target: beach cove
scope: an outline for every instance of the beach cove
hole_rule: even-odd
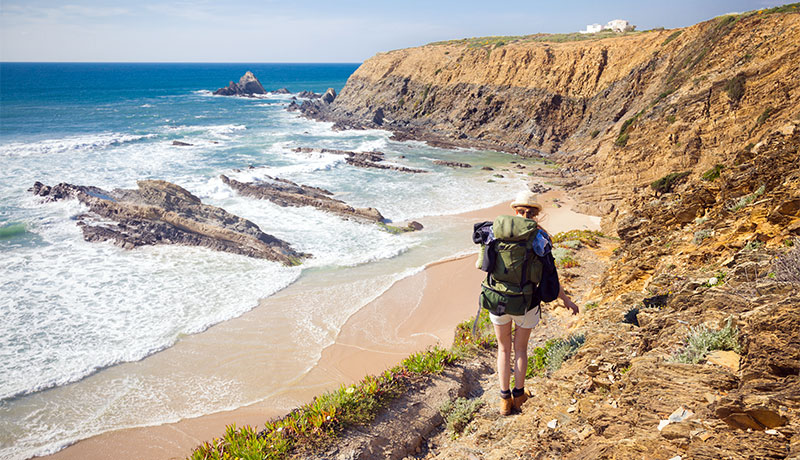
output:
[[[92,65],[24,64],[3,66],[4,81],[13,81],[16,72],[40,71],[62,85],[38,90],[21,84],[16,93],[5,87],[1,151],[4,164],[1,246],[8,263],[3,266],[2,309],[6,330],[0,350],[2,400],[0,454],[17,459],[56,452],[66,445],[107,432],[193,420],[216,413],[221,427],[230,422],[223,411],[256,407],[255,425],[283,414],[314,395],[392,365],[413,350],[452,340],[453,325],[474,313],[474,297],[463,312],[449,311],[440,325],[418,312],[417,301],[437,262],[459,259],[476,251],[469,238],[474,217],[457,217],[507,201],[539,171],[554,172],[541,162],[490,151],[436,148],[414,141],[394,141],[382,130],[333,131],[331,124],[307,120],[284,109],[294,94],[268,94],[260,98],[216,97],[209,90],[242,71],[242,65]],[[47,204],[27,190],[37,181],[52,185],[62,182],[113,189],[134,188],[141,179],[165,180],[180,186],[207,203],[243,217],[312,257],[299,267],[185,246],[153,246],[127,251],[108,243],[86,243],[74,219],[87,209],[73,200]],[[418,219],[425,227],[423,231],[394,235],[377,226],[346,220],[308,207],[290,208],[238,195],[219,178],[222,174],[246,183],[276,177],[329,190],[352,206],[377,208],[394,225]],[[252,66],[268,88],[288,86],[292,91],[340,87],[354,66]],[[428,171],[418,174],[354,167],[342,155],[301,151],[297,148],[385,152],[386,163]],[[415,297],[395,315],[375,315],[380,321],[356,320],[363,309],[406,284]],[[386,344],[364,346],[347,328],[379,336],[413,311],[404,332],[386,333]],[[346,361],[359,355],[359,348],[390,350],[368,359],[374,366],[362,369]],[[189,436],[182,447],[219,434],[215,427],[204,436]],[[153,75],[158,75],[170,85],[153,87]],[[449,166],[452,160],[472,164],[471,169]]]
[[[264,340],[265,335],[274,336],[276,324],[300,328],[305,327],[284,317],[285,306],[290,305],[301,311],[305,302],[328,301],[332,307],[346,309],[347,298],[333,294],[352,289],[351,277],[344,274],[303,279],[269,298],[262,300],[257,308],[241,316],[183,340],[173,347],[133,365],[126,373],[150,373],[153,379],[160,374],[182,374],[209,381],[237,376],[242,384],[240,391],[256,392],[268,386],[279,390],[248,406],[161,425],[113,431],[77,443],[47,458],[62,459],[79,459],[106,458],[112,452],[116,458],[184,458],[197,444],[221,435],[227,425],[260,427],[267,420],[282,416],[320,394],[357,381],[368,375],[374,375],[396,364],[410,354],[434,345],[451,346],[456,325],[475,315],[477,294],[484,274],[475,268],[475,251],[470,249],[468,254],[449,256],[415,271],[391,284],[373,300],[344,319],[337,334],[330,335],[331,341],[322,350],[317,361],[307,370],[297,375],[284,375],[279,366],[288,374],[294,370],[291,354],[304,348],[296,344],[288,344],[276,353],[273,342]],[[545,227],[551,232],[599,228],[599,218],[574,213],[570,208],[571,201],[561,192],[553,191],[541,196],[546,210]],[[508,211],[508,201],[496,206],[473,212],[420,220],[428,228],[448,227],[452,238],[472,247],[471,230],[473,222],[490,219]],[[367,283],[375,285],[382,268],[381,267],[353,267]],[[417,256],[412,254],[397,256],[401,259]],[[324,330],[326,326],[317,324],[312,327]],[[555,198],[560,204],[558,208],[552,205]]]

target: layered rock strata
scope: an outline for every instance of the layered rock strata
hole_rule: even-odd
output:
[[[261,84],[251,71],[247,71],[240,79],[238,83],[230,82],[228,86],[216,90],[213,94],[217,95],[232,96],[251,96],[257,94],[266,94],[265,90]]]
[[[48,201],[76,199],[88,207],[90,212],[78,216],[78,224],[81,228],[86,241],[111,241],[127,250],[140,246],[162,244],[175,244],[206,247],[214,250],[277,261],[287,265],[296,265],[310,255],[294,251],[289,244],[264,232],[254,223],[214,206],[203,204],[199,198],[177,185],[162,180],[145,180],[137,182],[138,190],[117,189],[108,191],[95,187],[62,183],[52,187],[36,182],[30,191]]]
[[[320,188],[297,184],[285,179],[267,177],[267,180],[254,183],[245,183],[231,179],[224,175],[220,175],[221,180],[241,195],[255,198],[268,200],[282,207],[293,206],[293,207],[310,206],[345,218],[368,222],[381,222],[385,219],[376,208],[355,208],[342,201],[332,198],[332,192]]]
[[[383,128],[394,132],[397,139],[418,139],[442,146],[452,145],[494,149],[528,155],[555,154],[555,160],[572,168],[579,200],[593,202],[584,211],[608,216],[605,229],[612,232],[617,210],[633,188],[644,186],[668,173],[687,170],[702,171],[772,131],[800,117],[796,109],[800,100],[800,14],[791,13],[728,15],[683,29],[652,31],[605,39],[564,42],[510,40],[505,43],[470,43],[455,41],[381,53],[363,63],[330,105],[308,101],[298,108],[309,117],[332,122],[340,128]]]

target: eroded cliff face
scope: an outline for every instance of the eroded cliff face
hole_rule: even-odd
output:
[[[333,104],[306,108],[306,115],[335,122],[344,127],[380,127],[394,131],[398,137],[422,139],[437,143],[497,149],[526,155],[555,154],[564,174],[574,177],[578,197],[593,203],[594,212],[609,216],[607,230],[616,219],[624,197],[670,172],[689,170],[701,172],[717,163],[724,163],[736,151],[760,141],[765,135],[800,119],[800,13],[724,16],[683,29],[650,32],[602,40],[559,43],[523,42],[500,45],[435,44],[378,54],[364,63],[352,76]]]

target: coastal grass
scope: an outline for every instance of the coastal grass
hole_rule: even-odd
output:
[[[727,210],[731,212],[735,212],[747,206],[756,200],[760,196],[765,192],[765,186],[761,185],[758,189],[751,194],[743,196],[726,207]]]
[[[356,384],[346,385],[317,397],[311,402],[296,409],[284,417],[266,423],[264,429],[259,431],[249,426],[238,428],[234,425],[227,426],[224,436],[199,445],[188,459],[195,460],[279,459],[292,457],[303,451],[314,451],[330,444],[348,427],[369,424],[380,410],[405,392],[412,381],[426,375],[441,373],[446,367],[481,349],[496,347],[495,335],[486,333],[492,327],[487,312],[483,310],[479,318],[479,326],[477,336],[472,336],[472,321],[466,321],[457,326],[453,347],[447,350],[437,346],[411,355],[398,365],[376,376],[367,376]],[[454,427],[463,423],[468,407],[460,402],[452,417]],[[473,401],[474,411],[479,407]]]

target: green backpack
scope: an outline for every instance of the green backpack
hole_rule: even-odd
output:
[[[535,290],[542,277],[542,263],[533,251],[532,242],[536,236],[538,227],[535,221],[517,216],[499,216],[494,220],[492,227],[494,234],[493,249],[495,255],[491,269],[482,285],[479,301],[480,306],[497,315],[507,314],[514,315],[523,315],[532,308],[540,306],[538,300],[534,302]]]

